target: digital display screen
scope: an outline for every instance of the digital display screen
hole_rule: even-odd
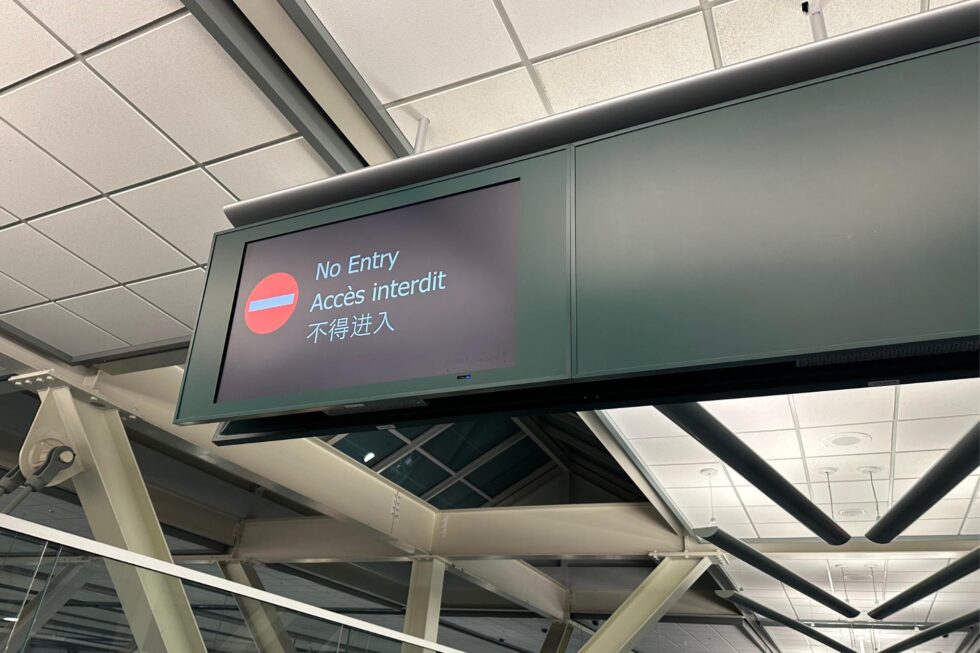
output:
[[[453,374],[464,380],[469,373],[516,365],[518,237],[521,209],[519,180],[505,183],[249,243],[245,249],[234,308],[217,393],[217,402],[349,387]]]

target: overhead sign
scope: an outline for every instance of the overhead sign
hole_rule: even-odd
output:
[[[515,365],[516,349],[517,277],[521,182],[513,181],[247,244],[243,260],[237,296],[218,387],[218,402],[443,375],[456,375],[463,379],[473,372]]]

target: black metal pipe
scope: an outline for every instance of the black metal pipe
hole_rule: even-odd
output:
[[[857,617],[861,612],[793,572],[724,531],[716,527],[694,529],[693,533],[755,568],[763,572],[829,608],[849,618]]]
[[[657,409],[674,422],[773,501],[828,544],[839,545],[846,543],[850,538],[849,534],[828,516],[741,440],[697,403],[657,405]]]
[[[941,569],[928,577],[869,611],[868,615],[875,619],[884,619],[917,601],[936,592],[971,573],[980,570],[980,547],[974,549],[951,564]]]
[[[726,590],[719,590],[715,592],[717,596],[754,612],[771,620],[782,624],[842,653],[855,653],[852,649],[810,627],[799,622],[749,598],[735,592]]]
[[[886,544],[898,536],[923,514],[977,468],[980,463],[980,422],[978,422],[935,464],[884,514],[866,533],[866,538],[877,543]]]
[[[952,632],[980,625],[980,609],[974,611],[924,630],[891,646],[882,649],[877,653],[899,653]]]

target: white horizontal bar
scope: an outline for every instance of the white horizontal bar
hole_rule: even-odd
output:
[[[156,559],[4,514],[0,514],[0,528],[34,538],[51,542],[83,552],[180,579],[189,582],[259,601],[288,610],[425,649],[437,653],[466,653],[460,650],[416,637],[281,596]]]

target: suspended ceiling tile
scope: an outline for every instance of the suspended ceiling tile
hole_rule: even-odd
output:
[[[948,499],[968,499],[972,497],[977,486],[978,477],[976,475],[968,477],[959,483],[944,496]],[[896,478],[893,482],[893,492],[892,501],[898,501],[918,480],[917,476],[916,478]]]
[[[633,447],[643,462],[649,465],[662,464],[706,463],[717,462],[717,458],[702,445],[689,436],[666,439],[647,438],[634,441]]]
[[[771,467],[791,483],[806,483],[806,473],[802,461],[798,459],[787,459],[785,460],[771,460],[767,461]],[[752,485],[747,480],[729,467],[728,473],[731,478],[734,485],[738,486],[747,485]]]
[[[0,97],[0,115],[70,168],[101,190],[110,190],[168,173],[191,163],[187,158],[107,86],[81,64],[75,64],[50,74]]]
[[[697,14],[536,64],[535,68],[556,111],[564,111],[711,70],[713,65],[703,17]]]
[[[793,396],[800,427],[816,427],[888,421],[893,419],[895,404],[895,386],[860,388],[799,394]]]
[[[917,452],[900,452],[895,455],[895,463],[894,478],[899,479],[907,478],[916,479],[920,477],[937,461],[938,461],[944,452],[940,451],[919,451]]]
[[[724,65],[729,65],[810,43],[813,39],[808,17],[801,11],[799,3],[782,0],[736,0],[714,7],[713,15]]]
[[[1,208],[0,209],[0,227],[17,221],[17,218],[8,212]]]
[[[310,5],[353,64],[384,103],[389,102],[518,63],[518,54],[492,2],[485,0],[457,0],[451,3],[440,0],[420,0],[413,2],[398,0],[378,0],[369,4],[356,0],[310,0]]]
[[[661,485],[666,488],[686,488],[709,487],[709,476],[702,474],[701,470],[708,468],[718,469],[720,464],[701,464],[675,465],[664,465],[650,466],[651,472]],[[722,472],[711,477],[711,485],[716,488],[730,484]]]
[[[201,170],[193,170],[118,194],[112,198],[162,237],[199,263],[207,262],[214,232],[230,228],[222,208],[236,200]]]
[[[907,451],[948,449],[957,443],[978,421],[978,415],[933,419],[928,419],[905,421],[898,422],[897,428],[896,451]]]
[[[672,488],[668,491],[672,501],[681,508],[703,507],[711,505],[718,507],[735,507],[741,505],[739,497],[732,487],[714,485],[709,491],[709,487],[699,488]]]
[[[126,289],[118,287],[61,301],[61,305],[117,337],[132,345],[140,345],[187,336],[191,332],[188,328]]]
[[[21,0],[26,7],[77,52],[82,52],[134,30],[184,6],[177,0],[55,0]]]
[[[884,422],[800,429],[805,454],[809,457],[890,452],[892,447],[893,421]]]
[[[97,191],[4,122],[0,121],[0,170],[0,204],[14,215],[25,218],[95,196]]]
[[[112,203],[105,199],[101,199],[33,221],[32,226],[118,281],[126,282],[192,266],[192,262]]]
[[[820,504],[829,503],[831,494],[835,503],[871,502],[877,497],[879,501],[887,499],[889,490],[889,481],[876,479],[872,489],[872,481],[866,474],[864,479],[859,481],[832,481],[829,490],[824,478],[814,479],[812,490],[813,501]],[[888,473],[886,469],[880,475],[882,479],[887,478]]]
[[[427,150],[489,133],[544,117],[546,112],[526,70],[520,69],[456,88],[389,109],[389,113],[409,141],[414,143],[419,118],[424,117],[430,121],[423,149]]]
[[[782,523],[760,524],[755,526],[760,538],[813,537],[813,533],[801,524],[795,523]]]
[[[845,481],[869,481],[868,472],[860,470],[867,467],[878,468],[873,474],[887,476],[891,461],[891,455],[886,453],[866,454],[807,458],[810,477],[813,484],[822,483],[827,484],[827,469],[836,470],[829,473],[830,482]]]
[[[247,199],[327,178],[333,176],[333,172],[320,158],[302,137],[274,145],[208,166],[209,171],[240,199]]]
[[[898,416],[900,420],[980,414],[980,378],[963,379],[902,385],[899,394],[899,407]]]
[[[888,503],[880,500],[877,504],[877,511],[875,502],[864,502],[850,503],[838,502],[838,498],[834,496],[835,501],[832,512],[830,504],[818,504],[819,508],[839,523],[852,522],[869,522],[873,524],[878,515],[884,514],[888,508]]]
[[[932,9],[948,6],[953,4],[957,4],[965,0],[930,0],[929,6],[931,10]]]
[[[935,535],[949,535],[958,534],[962,524],[962,518],[956,519],[921,519],[921,518],[912,523],[899,537]]]
[[[176,318],[189,327],[194,327],[206,277],[204,270],[195,269],[128,285],[130,289],[150,302]]]
[[[755,487],[750,485],[743,485],[736,488],[742,503],[746,506],[762,506],[775,505],[771,499]],[[804,483],[800,483],[793,486],[806,497],[810,497],[808,486]]]
[[[205,161],[289,135],[296,131],[191,14],[179,18],[92,56],[90,63],[115,87],[198,161]]]
[[[10,311],[35,304],[43,303],[45,298],[22,284],[1,273],[0,274],[0,312]]]
[[[970,499],[955,499],[943,498],[935,503],[933,506],[922,515],[921,519],[962,519],[966,517],[968,508],[970,504]]]
[[[686,432],[679,427],[660,412],[651,406],[638,406],[604,411],[604,415],[612,421],[627,440],[634,440],[644,438],[656,438],[686,436]]]
[[[0,271],[49,298],[54,299],[112,285],[112,280],[71,253],[26,225],[15,225],[0,231]]]
[[[125,347],[126,343],[120,340],[55,304],[45,304],[0,316],[1,321],[71,356],[78,356]]]
[[[980,534],[980,517],[976,518],[971,517],[965,520],[960,534],[967,535],[976,535]]]
[[[63,46],[27,13],[14,2],[8,0],[0,3],[0,88],[6,87],[32,75],[71,58],[73,54]]]
[[[801,454],[795,430],[775,430],[777,431],[747,432],[738,434],[739,439],[759,454],[769,460],[775,459],[798,458]]]
[[[834,36],[918,13],[921,8],[921,0],[876,0],[872,3],[865,0],[835,0],[827,3],[824,9],[824,15],[828,36]]]
[[[754,524],[779,523],[789,523],[797,521],[792,516],[779,506],[751,506],[746,508],[751,519]]]
[[[754,397],[706,402],[700,403],[704,408],[729,429],[736,433],[777,430],[785,430],[794,428],[788,397],[784,395]]]
[[[661,0],[657,2],[646,0],[623,0],[598,4],[589,0],[538,0],[531,2],[524,0],[503,0],[503,5],[528,56],[533,58],[619,32],[681,12],[699,10],[698,0]]]

